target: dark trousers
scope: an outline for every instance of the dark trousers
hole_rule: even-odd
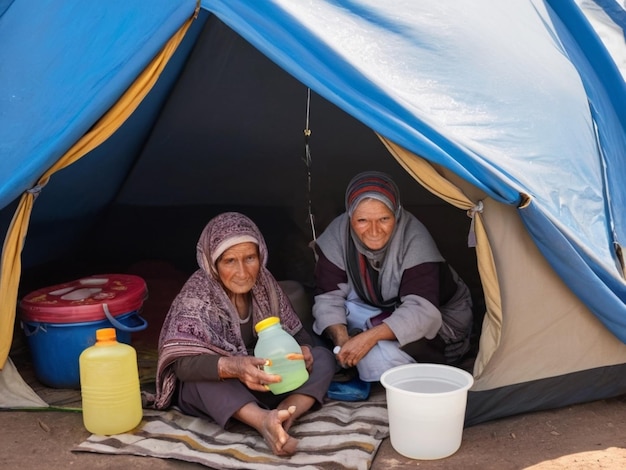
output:
[[[234,413],[248,403],[255,402],[261,407],[268,409],[273,409],[290,394],[298,393],[313,397],[317,401],[315,408],[323,404],[325,396],[336,369],[336,361],[332,352],[322,347],[313,347],[312,352],[314,363],[307,382],[294,391],[279,395],[275,395],[270,392],[257,392],[249,389],[237,379],[228,379],[220,381],[183,382],[179,383],[178,396],[178,405],[184,413],[193,416],[208,416],[225,429]]]
[[[438,335],[431,340],[424,338],[414,342],[406,344],[401,349],[415,359],[419,363],[428,363],[445,364],[446,360],[444,352],[445,348],[445,341]]]

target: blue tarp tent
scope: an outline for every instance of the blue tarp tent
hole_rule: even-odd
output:
[[[27,205],[25,218],[16,217],[3,248],[2,289],[3,363],[9,352],[7,325],[14,323],[22,240],[26,233],[30,208],[38,194],[23,254],[29,267],[55,258],[84,233],[78,219],[92,223],[113,201],[155,205],[191,204],[215,195],[216,204],[265,199],[271,207],[290,197],[276,175],[288,166],[280,161],[294,135],[273,128],[272,150],[265,146],[270,131],[242,138],[243,122],[259,125],[305,101],[288,95],[283,109],[270,95],[276,72],[312,91],[323,105],[336,107],[377,138],[381,148],[433,193],[471,214],[486,311],[467,422],[625,392],[626,287],[622,249],[626,235],[626,191],[621,183],[626,176],[626,85],[624,79],[624,9],[616,2],[533,1],[529,0],[458,2],[290,1],[203,0],[199,13],[194,1],[110,2],[104,5],[52,0],[36,5],[19,0],[0,2],[0,209],[11,216]],[[164,45],[195,15],[186,36],[153,89],[148,77],[138,85],[137,78],[158,61]],[[569,334],[591,358],[585,362],[571,356],[541,366],[529,351],[564,354],[562,344]],[[150,92],[117,132],[126,113],[115,114],[120,98],[133,87]],[[236,148],[267,172],[236,181],[232,168],[245,161],[226,153]],[[241,42],[251,49],[247,73],[230,79],[224,73],[239,57]],[[45,173],[67,154],[87,156],[51,177]],[[531,258],[550,278],[539,292],[533,286]],[[593,390],[580,391],[586,373],[605,376]],[[339,159],[332,159],[322,174],[330,186],[339,170]],[[183,96],[213,99],[199,114],[192,100],[175,102]],[[201,175],[207,183],[172,181],[171,174]],[[366,155],[351,155],[351,170],[369,162]],[[227,128],[220,116],[238,114],[238,127]],[[358,146],[355,141],[332,147],[348,155]],[[255,111],[246,91],[263,100],[264,109]],[[146,180],[159,171],[170,179]],[[14,233],[17,222],[22,226],[21,236]],[[544,327],[546,320],[561,336]]]

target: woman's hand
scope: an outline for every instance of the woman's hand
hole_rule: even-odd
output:
[[[336,358],[341,367],[348,368],[358,365],[357,364],[369,351],[376,344],[376,340],[372,336],[367,334],[367,332],[363,332],[352,337],[342,345],[340,351],[336,354]]]
[[[337,361],[344,367],[351,367],[356,366],[359,361],[381,340],[390,340],[395,339],[395,336],[389,327],[385,323],[381,323],[380,325],[360,333],[347,340],[341,347],[340,351],[336,355]]]
[[[304,345],[302,346],[301,347],[302,353],[304,357],[304,360],[307,371],[310,373],[312,369],[314,360],[310,349],[309,346]]]
[[[282,380],[279,375],[269,374],[263,371],[263,367],[266,361],[265,359],[252,356],[222,356],[218,361],[218,372],[220,379],[232,378],[236,378],[246,385],[249,389],[259,391],[269,391],[268,383],[277,383]]]

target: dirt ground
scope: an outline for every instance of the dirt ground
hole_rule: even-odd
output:
[[[547,470],[626,469],[626,395],[619,397],[552,410],[514,416],[476,425],[465,429],[460,449],[452,456],[438,460],[413,460],[403,457],[394,450],[388,438],[383,441],[372,464],[371,470],[406,469],[410,468],[446,470],[464,469],[499,470],[538,469]],[[81,412],[57,411],[0,411],[0,470],[27,470],[34,469],[57,470],[72,468],[81,469],[194,469],[207,468],[198,464],[145,457],[72,452],[73,448],[90,436],[83,426]],[[157,318],[165,312],[178,286],[153,281],[153,292],[144,312]],[[134,335],[133,344],[141,349],[141,343],[152,345],[158,335],[160,322],[151,318],[147,331]],[[24,347],[17,334],[12,349],[19,358]],[[21,365],[15,362],[26,380],[31,374],[27,369],[30,362],[24,361]],[[43,396],[46,403],[59,404]]]
[[[537,469],[546,470],[621,469],[626,468],[626,396],[553,410],[511,417],[477,425],[465,429],[460,449],[450,457],[429,461],[408,459],[395,452],[387,438],[381,444],[371,468],[377,470],[414,468],[427,469],[471,469],[492,470]],[[89,436],[82,423],[80,412],[54,411],[1,411],[0,416],[0,468],[7,470],[24,470],[35,469],[58,470],[71,468],[82,469],[179,469],[206,468],[199,464],[135,456],[116,456],[72,451],[73,447],[79,444]]]

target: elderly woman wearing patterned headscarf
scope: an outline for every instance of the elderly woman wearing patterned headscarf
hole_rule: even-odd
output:
[[[321,406],[336,369],[336,362],[331,352],[321,346],[313,347],[312,339],[303,327],[284,292],[266,267],[268,253],[265,242],[257,226],[247,216],[230,211],[217,216],[206,225],[197,245],[197,260],[200,267],[188,280],[173,302],[162,327],[159,343],[155,407],[162,410],[174,402],[185,414],[210,417],[225,429],[233,419],[248,424],[259,432],[275,455],[289,455],[295,452],[297,441],[287,433],[294,420],[312,408]],[[308,381],[294,391],[279,395],[269,393],[267,384],[279,382],[281,377],[265,373],[262,369],[266,359],[254,357],[252,352],[257,338],[252,325],[269,316],[279,316],[283,328],[300,343],[309,375]]]
[[[468,351],[472,320],[472,304],[469,289],[443,258],[429,232],[419,220],[401,207],[398,187],[387,174],[372,171],[359,174],[350,181],[345,194],[346,212],[335,219],[315,242],[317,261],[315,271],[316,287],[313,310],[315,333],[327,336],[334,345],[338,362],[345,367],[356,367],[361,379],[368,382],[377,381],[385,370],[395,366],[415,362],[454,363]]]

